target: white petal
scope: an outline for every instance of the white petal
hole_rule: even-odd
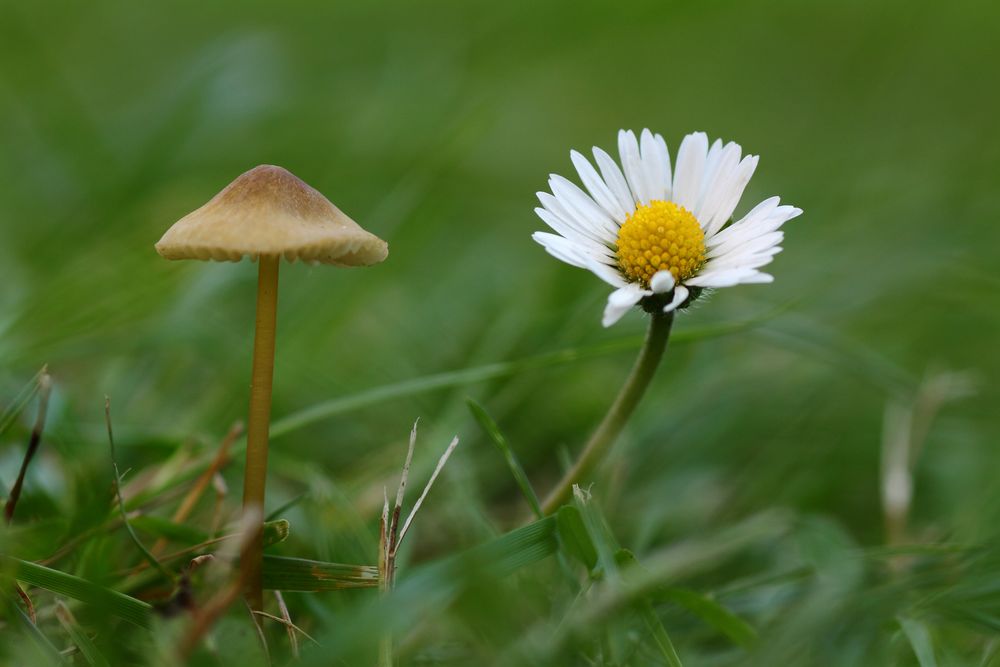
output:
[[[735,253],[750,253],[759,251],[778,244],[784,239],[784,233],[780,231],[773,231],[749,238],[735,238],[722,244],[713,247],[708,250],[706,254],[709,258],[718,257],[723,257]]]
[[[770,215],[778,205],[780,201],[779,197],[775,196],[764,200],[758,204],[740,219],[725,229],[717,233],[707,240],[707,244],[711,244],[721,242],[726,237],[735,233],[735,230],[755,224]]]
[[[687,280],[686,283],[691,286],[710,287],[716,288],[733,286],[743,282],[757,272],[752,269],[730,269],[718,271],[708,272],[699,275]]]
[[[704,270],[715,270],[714,267],[725,264],[736,265],[753,259],[759,257],[770,257],[781,251],[782,247],[776,244],[771,244],[765,246],[751,247],[745,250],[741,248],[725,254],[719,257],[712,258],[704,265]]]
[[[711,248],[723,245],[735,245],[760,235],[774,231],[787,221],[801,214],[802,210],[791,206],[778,206],[779,197],[771,197],[756,206],[740,220],[706,239],[706,247]]]
[[[743,254],[728,256],[708,262],[703,269],[704,273],[712,273],[724,270],[734,269],[756,269],[773,261],[774,255],[778,254],[782,249],[779,245],[764,251],[756,253]]]
[[[602,209],[582,190],[575,184],[560,175],[552,174],[549,180],[549,186],[553,193],[566,208],[575,213],[578,218],[586,221],[602,231],[606,238],[613,240],[617,238],[618,225],[611,219],[607,212]]]
[[[543,208],[536,208],[535,212],[549,227],[564,237],[587,248],[593,255],[610,260],[614,259],[614,252],[602,242],[582,233],[574,227],[568,224],[550,211]]]
[[[627,212],[605,182],[586,158],[575,150],[571,154],[571,158],[583,183],[595,201],[599,205],[619,224],[625,221]]]
[[[632,195],[626,180],[619,167],[608,153],[597,147],[593,147],[593,153],[603,179],[621,206],[628,214],[635,210],[635,200]]]
[[[677,285],[674,290],[674,294],[671,302],[664,306],[663,312],[666,313],[674,310],[688,298],[689,294],[688,288],[683,285]]]
[[[698,202],[696,209],[700,207],[701,201],[705,198],[706,192],[715,180],[716,176],[718,172],[723,153],[723,143],[721,139],[716,139],[711,145],[708,151],[702,173],[702,177],[698,195]]]
[[[756,218],[738,226],[734,225],[724,230],[706,242],[706,248],[713,254],[723,253],[733,251],[757,239],[774,233],[788,220],[799,214],[801,210],[788,206],[774,207],[766,216]]]
[[[617,268],[599,262],[591,257],[584,257],[586,264],[585,268],[589,270],[595,275],[610,285],[617,288],[625,286],[627,282]]]
[[[618,136],[619,152],[623,170],[636,203],[648,204],[650,200],[643,167],[640,156],[638,143],[633,131],[620,130]]]
[[[742,280],[740,284],[762,284],[771,283],[775,280],[772,275],[760,272],[755,272]]]
[[[601,262],[595,258],[583,247],[563,237],[544,232],[535,232],[531,237],[537,242],[543,246],[549,254],[564,262],[573,266],[586,269],[610,285],[617,288],[625,286],[627,282],[622,276],[617,269]]]
[[[668,292],[674,289],[675,281],[671,272],[667,270],[661,270],[654,274],[650,281],[650,287],[653,293],[659,294]]]
[[[712,235],[719,231],[732,215],[755,170],[759,160],[759,156],[746,156],[735,168],[725,184],[718,189],[716,197],[711,203],[711,208],[707,207],[704,213],[707,218],[705,225],[707,235]]]
[[[607,328],[615,323],[644,297],[650,294],[635,283],[630,283],[612,292],[609,296],[602,320],[602,325]]]
[[[701,189],[697,209],[693,212],[706,230],[710,227],[710,223],[722,203],[729,198],[734,182],[735,173],[740,162],[742,150],[739,144],[731,142],[718,148],[714,159],[710,150],[701,184]],[[720,143],[716,142],[713,149]]]
[[[670,162],[666,144],[661,135],[654,135],[649,129],[643,129],[641,136],[640,144],[641,152],[641,158],[650,200],[658,200],[665,201],[669,200],[670,182]]]
[[[608,234],[597,224],[585,219],[569,208],[555,196],[546,192],[539,192],[535,194],[546,211],[552,214],[561,226],[572,229],[579,236],[590,239],[596,243],[609,244]],[[543,219],[548,225],[548,220]]]
[[[674,175],[672,200],[692,212],[695,208],[700,190],[700,185],[708,150],[708,142],[707,135],[702,132],[696,132],[686,136],[682,141],[678,151],[676,168]]]
[[[588,269],[588,261],[584,253],[579,250],[574,243],[560,236],[544,232],[536,232],[532,234],[532,239],[544,247],[549,254],[563,262],[576,267]]]

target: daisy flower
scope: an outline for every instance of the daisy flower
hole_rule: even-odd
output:
[[[538,192],[541,206],[534,211],[556,233],[536,232],[532,237],[552,255],[567,264],[587,269],[616,289],[609,296],[602,323],[610,327],[637,303],[650,312],[669,312],[688,306],[704,289],[726,287],[747,283],[769,283],[774,277],[760,271],[781,249],[783,223],[801,214],[801,208],[779,204],[778,196],[764,200],[738,221],[731,222],[732,215],[758,163],[758,156],[742,156],[741,145],[717,140],[710,146],[705,132],[689,133],[680,144],[674,170],[664,137],[645,128],[638,141],[633,131],[620,130],[618,140],[621,168],[609,154],[597,147],[592,148],[597,169],[577,151],[571,151],[571,159],[587,192],[562,176],[552,174],[548,182],[552,192]]]

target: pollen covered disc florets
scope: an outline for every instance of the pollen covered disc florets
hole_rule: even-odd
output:
[[[693,214],[683,207],[667,201],[653,200],[648,204],[639,204],[633,213],[629,214],[619,230],[617,238],[617,257],[621,271],[629,278],[648,289],[650,279],[659,271],[668,270],[678,282],[695,275],[705,262],[705,236],[700,224]]]

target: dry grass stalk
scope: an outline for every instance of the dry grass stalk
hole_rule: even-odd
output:
[[[381,595],[388,595],[394,587],[397,552],[412,522],[438,476],[459,442],[458,436],[454,437],[440,458],[432,474],[401,528],[399,527],[402,505],[415,446],[418,420],[411,429],[407,454],[401,474],[394,505],[390,513],[387,491],[383,488],[384,503],[380,523],[379,556],[378,560],[379,574],[379,587]],[[380,640],[379,657],[379,667],[391,667],[393,660],[392,636],[386,632]]]
[[[4,517],[7,524],[11,523],[16,506],[19,500],[25,477],[30,464],[39,447],[44,428],[52,385],[51,378],[47,371],[47,367],[43,367],[37,381],[39,395],[38,410],[27,448],[19,472],[4,508]]]
[[[202,639],[235,601],[240,598],[245,586],[244,576],[245,570],[239,567],[235,577],[230,579],[218,592],[203,605],[196,608],[189,625],[188,630],[183,636],[178,645],[178,653],[183,662],[189,658]],[[252,512],[242,516],[236,549],[224,549],[222,554],[228,557],[211,559],[211,564],[216,565],[225,572],[233,569],[226,563],[238,554],[243,557],[252,543],[256,532],[256,527],[263,519]]]
[[[199,476],[171,518],[174,523],[181,523],[188,518],[207,487],[213,480],[217,472],[229,462],[229,451],[234,441],[243,433],[244,429],[242,422],[236,422],[230,428],[220,445],[216,455],[203,472]],[[166,546],[168,542],[167,538],[160,538],[153,546],[151,552],[157,556]]]

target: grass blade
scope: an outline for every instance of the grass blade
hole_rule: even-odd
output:
[[[544,517],[540,502],[522,466],[496,423],[481,404],[471,398],[467,398],[466,402],[472,414],[482,428],[490,438],[505,460],[509,469],[536,518],[540,519]]]
[[[39,650],[41,655],[48,659],[49,664],[62,665],[66,663],[59,651],[51,642],[21,609],[12,603],[11,604],[14,614],[27,635]]]
[[[274,439],[333,416],[384,402],[440,389],[453,388],[512,376],[528,371],[543,369],[639,348],[643,341],[643,336],[630,336],[592,345],[564,349],[511,361],[498,362],[470,368],[428,375],[374,388],[354,394],[327,400],[274,421],[271,426],[270,437]],[[672,347],[700,340],[728,335],[749,329],[783,312],[785,308],[778,308],[759,317],[738,322],[713,325],[674,332],[671,339]]]
[[[331,563],[298,558],[283,557],[264,554],[263,563],[263,588],[270,590],[312,592],[328,591],[361,588],[373,588],[378,586],[378,568],[374,566]]]
[[[564,549],[572,556],[584,564],[590,572],[597,564],[597,551],[583,522],[579,509],[574,506],[568,505],[561,507],[556,516],[559,538]]]
[[[933,644],[929,631],[924,623],[910,618],[900,617],[898,621],[914,652],[921,667],[937,667]]]
[[[743,647],[749,647],[757,640],[757,632],[750,624],[710,597],[689,589],[670,587],[650,597],[654,599],[668,600],[682,606],[725,635],[736,644]]]
[[[143,514],[131,517],[130,522],[133,527],[154,537],[190,544],[199,544],[209,540],[209,536],[204,532],[187,524],[177,523],[163,517]]]
[[[42,367],[28,383],[24,385],[9,405],[0,416],[0,436],[2,436],[12,425],[27,405],[34,397],[40,389],[39,382],[40,378],[47,372],[47,367]]]
[[[87,664],[93,667],[110,667],[109,663],[100,652],[86,633],[80,628],[68,607],[60,600],[56,606],[55,613],[60,623],[80,652]]]
[[[667,664],[671,667],[683,667],[673,643],[653,605],[650,600],[650,596],[646,596],[639,599],[636,604],[636,608],[647,627],[653,640]],[[619,549],[615,555],[615,562],[624,568],[638,567],[638,561],[632,552],[626,549]]]
[[[114,489],[120,516],[128,534],[135,545],[146,560],[152,566],[171,582],[175,582],[175,577],[144,545],[129,522],[123,498],[121,492],[121,478],[117,464],[113,434],[110,407],[110,398],[105,396],[105,414],[111,461],[114,477]]]
[[[498,362],[475,367],[429,375],[377,387],[346,396],[330,399],[273,421],[269,431],[272,440],[331,417],[390,401],[438,390],[458,387],[513,376],[523,372],[544,369],[640,348],[643,336],[631,336],[587,346],[564,349],[511,361]],[[778,307],[760,316],[737,322],[711,325],[672,332],[671,345],[675,347],[697,341],[730,335],[753,328],[785,311],[787,307]],[[147,489],[126,502],[129,508],[137,507],[160,494],[197,476],[214,455],[208,454],[190,463],[186,471]],[[245,451],[246,442],[243,438],[233,444],[231,455],[235,456]]]
[[[141,627],[150,628],[152,624],[152,607],[147,603],[75,576],[34,563],[7,556],[0,556],[0,562],[3,566],[4,573],[19,581],[98,607],[103,611]]]
[[[639,612],[651,634],[661,654],[670,667],[683,667],[680,658],[661,620],[649,600],[645,600],[640,603]]]
[[[419,568],[400,588],[419,588],[437,578],[454,581],[473,564],[486,565],[490,575],[504,577],[520,568],[554,554],[557,548],[555,536],[555,517],[550,517],[511,532],[494,541],[441,561]],[[264,587],[272,590],[313,592],[359,588],[372,588],[378,586],[378,570],[377,566],[339,564],[304,559],[265,555],[263,571]]]

